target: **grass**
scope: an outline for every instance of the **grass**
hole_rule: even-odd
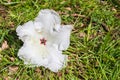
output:
[[[9,48],[4,50],[0,52],[0,80],[120,80],[120,19],[120,15],[119,8],[113,7],[116,5],[114,5],[109,1],[111,0],[106,1],[92,0],[58,0],[60,1],[54,0],[13,0],[8,4],[7,0],[1,0],[0,3],[0,46],[5,40],[8,42]],[[15,31],[17,26],[35,18],[40,10],[45,8],[52,9],[56,10],[60,15],[62,19],[62,23],[65,24],[73,24],[74,26],[74,30],[72,31],[71,38],[71,42],[70,46],[67,51],[64,51],[64,54],[67,54],[69,57],[68,66],[57,73],[54,73],[49,70],[44,68],[45,67],[38,67],[30,68],[24,65],[22,60],[21,60],[17,57],[17,53],[19,49],[22,45],[22,43],[18,38]]]

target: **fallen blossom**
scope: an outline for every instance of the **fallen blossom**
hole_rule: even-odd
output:
[[[64,67],[66,66],[67,56],[67,55],[62,54],[62,51],[67,49],[69,47],[70,41],[70,34],[73,27],[72,25],[61,25],[61,19],[58,13],[57,14],[54,10],[44,9],[40,11],[38,15],[35,19],[34,21],[29,21],[26,23],[22,25],[19,25],[16,30],[17,34],[21,40],[22,40],[24,44],[23,45],[19,50],[18,53],[18,57],[24,61],[24,64],[30,65],[30,67],[39,66],[44,66],[45,68],[49,68],[50,70],[54,72],[58,72],[58,70],[60,70]]]

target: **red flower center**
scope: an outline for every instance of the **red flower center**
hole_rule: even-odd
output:
[[[41,39],[40,40],[40,44],[46,45],[46,41],[48,41],[44,38],[43,38]]]

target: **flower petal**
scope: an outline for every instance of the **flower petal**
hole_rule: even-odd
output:
[[[38,32],[42,32],[43,24],[39,22],[34,22],[34,26],[36,31]]]
[[[67,56],[66,55],[62,55],[62,51],[60,51],[54,48],[54,46],[46,46],[48,47],[40,46],[42,47],[38,46],[37,46],[33,44],[32,45],[30,44],[26,45],[22,45],[24,46],[19,50],[18,55],[20,59],[24,60],[25,65],[26,64],[29,64],[31,66],[43,66],[50,69],[50,70],[54,72],[58,72],[58,70],[60,70],[64,67],[67,60]]]
[[[17,34],[19,37],[19,39],[23,40],[21,41],[25,41],[25,39],[29,37],[30,36],[31,36],[35,34],[33,22],[31,21],[28,22],[21,26],[21,25],[18,26],[16,30]]]
[[[54,10],[45,9],[40,11],[38,16],[35,18],[35,22],[39,22],[43,24],[44,28],[44,31],[48,32],[52,32],[54,27],[55,27],[55,25],[59,24],[60,25],[61,24],[61,20],[59,14],[54,11]]]
[[[64,25],[59,28],[59,32],[54,31],[54,32],[49,35],[51,36],[48,36],[50,40],[48,40],[52,42],[51,43],[58,45],[58,49],[61,50],[66,50],[68,47],[70,43],[70,34],[72,29],[73,29],[72,25]]]

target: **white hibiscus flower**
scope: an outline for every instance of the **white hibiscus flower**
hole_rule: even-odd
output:
[[[62,52],[62,50],[66,50],[68,47],[70,43],[70,33],[73,27],[70,25],[61,25],[61,21],[60,17],[55,11],[47,9],[45,9],[40,11],[38,16],[36,17],[34,21],[30,21],[26,23],[23,25],[18,26],[16,30],[17,34],[22,41],[24,42],[23,46],[19,49],[18,54],[19,58],[23,60],[24,62],[24,64],[26,64],[34,66],[43,66],[50,69],[51,71],[56,72],[57,72],[63,68],[65,64],[67,59],[67,55],[63,55]]]

